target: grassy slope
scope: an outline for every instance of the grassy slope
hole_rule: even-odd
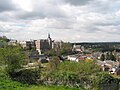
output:
[[[1,77],[0,82],[0,90],[80,90],[80,89],[74,88],[70,88],[59,86],[40,86],[38,85],[39,86],[35,85],[37,86],[33,85],[29,85],[18,83],[20,82],[13,81],[6,79],[3,78],[3,80]],[[81,90],[82,90],[83,89],[81,89]]]
[[[19,82],[10,80],[5,73],[6,73],[3,68],[3,67],[0,66],[0,90],[79,90],[81,89],[74,88],[70,88],[59,86],[40,86],[38,85],[34,86],[36,85],[31,85],[23,84]]]

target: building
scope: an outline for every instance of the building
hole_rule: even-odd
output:
[[[35,49],[35,41],[20,41],[19,43],[23,49],[32,50],[30,49]]]
[[[52,48],[54,49],[58,49],[56,48],[60,49],[62,45],[62,41],[52,41]]]
[[[40,39],[35,41],[36,50],[40,51],[39,52],[47,50],[52,49],[52,40],[50,36],[50,34],[48,34],[48,38],[46,39]]]
[[[78,62],[79,60],[78,56],[79,57],[78,55],[68,55],[67,59],[71,61],[75,61]]]
[[[79,54],[76,54],[72,55],[68,55],[67,59],[70,61],[74,61],[78,62],[82,60],[85,60],[87,57],[84,55]]]
[[[78,45],[74,44],[73,47],[72,51],[75,52],[81,52],[81,47],[80,49],[81,45]]]
[[[11,45],[16,46],[17,44],[17,40],[11,39],[10,40],[8,43],[8,45]]]

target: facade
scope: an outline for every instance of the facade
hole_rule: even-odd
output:
[[[62,45],[62,41],[53,41],[52,44],[52,48],[54,49],[59,48],[60,49]]]
[[[81,52],[81,48],[80,50],[81,45],[75,45],[74,43],[72,51],[74,52],[79,51],[77,52]]]
[[[29,49],[27,50],[35,49],[35,41],[20,41],[19,43],[23,49]]]
[[[49,43],[47,39],[39,39],[41,40],[36,40],[35,43],[37,51],[38,50],[48,50],[50,48]]]
[[[8,45],[11,45],[16,46],[17,44],[17,40],[11,39],[8,43]]]
[[[71,61],[74,61],[79,62],[81,60],[85,60],[87,57],[83,55],[76,54],[74,55],[68,55],[67,59]]]
[[[50,34],[48,34],[48,39],[40,39],[35,41],[36,50],[40,51],[38,52],[42,51],[52,49],[52,40],[50,36]]]

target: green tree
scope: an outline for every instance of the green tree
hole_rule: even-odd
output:
[[[110,55],[107,51],[106,56],[106,60],[110,60]]]
[[[60,62],[60,59],[56,56],[54,56],[49,62],[49,67],[50,71],[51,71],[55,70],[58,66]]]
[[[110,60],[115,61],[116,61],[116,59],[112,52],[110,54]]]
[[[95,73],[100,71],[99,65],[98,67],[95,63],[96,62],[88,62],[84,61],[76,62],[72,62],[64,61],[66,62],[61,62],[55,70],[49,75],[55,83],[59,85],[60,82],[62,85],[73,86],[73,87],[79,85],[80,87],[84,87],[91,84],[91,75],[95,74]]]
[[[104,61],[105,59],[105,55],[103,53],[100,58],[100,60]]]
[[[66,55],[71,54],[72,50],[72,46],[69,42],[67,43],[62,42],[61,49],[60,51],[61,55]]]
[[[111,89],[114,90],[118,90],[119,88],[119,80],[116,78],[115,78],[109,74],[105,72],[98,72],[100,73],[96,73],[93,77],[92,76],[93,80],[92,82],[94,90],[107,90],[111,88],[108,88],[112,85],[113,85],[117,84],[117,88],[116,86]]]
[[[48,56],[56,56],[57,55],[55,50],[53,49],[45,51],[43,53]]]
[[[15,72],[22,68],[22,66],[24,63],[25,56],[21,48],[17,46],[8,46],[4,48],[0,48],[1,49],[0,52],[0,56],[1,54],[0,61],[4,64],[2,65],[6,65],[6,70],[7,72],[10,76],[11,78]]]

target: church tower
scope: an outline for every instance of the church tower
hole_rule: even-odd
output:
[[[50,34],[48,34],[48,39],[49,45],[49,49],[52,49],[52,40],[50,36]]]

